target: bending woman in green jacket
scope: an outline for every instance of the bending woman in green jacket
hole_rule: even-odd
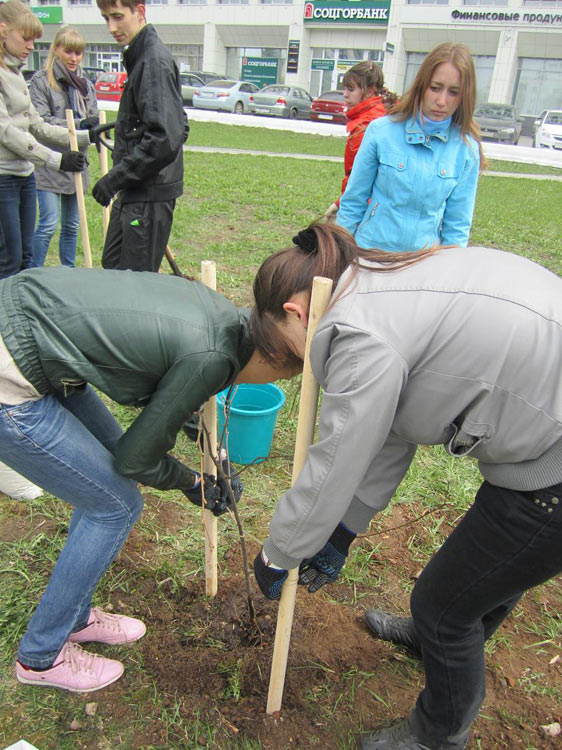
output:
[[[164,490],[181,489],[193,503],[201,504],[200,476],[168,453],[186,419],[214,394],[242,378],[267,382],[273,371],[261,370],[249,335],[248,310],[236,308],[231,302],[199,283],[170,276],[117,271],[61,268],[32,269],[0,281],[0,460],[52,494],[74,506],[67,542],[59,557],[47,587],[20,644],[16,667],[19,682],[52,686],[80,692],[99,689],[118,679],[124,670],[120,662],[85,652],[76,644],[87,641],[122,643],[143,637],[145,624],[134,618],[110,615],[90,606],[96,585],[119,551],[142,509],[143,501],[136,482]],[[125,433],[89,385],[94,386],[120,404],[145,406]],[[226,509],[224,494],[210,482],[205,482],[206,507],[218,514]]]

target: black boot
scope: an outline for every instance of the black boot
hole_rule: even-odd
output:
[[[421,659],[421,649],[412,618],[401,617],[376,609],[365,611],[365,616],[369,629],[375,637],[406,647],[417,656]]]

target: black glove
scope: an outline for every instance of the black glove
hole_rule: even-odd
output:
[[[78,172],[83,170],[86,165],[86,157],[81,151],[64,151],[62,155],[60,167],[60,171],[71,172]]]
[[[227,504],[224,500],[220,488],[217,486],[215,478],[210,475],[204,474],[205,509],[211,511],[215,516],[219,516],[226,512],[228,508]],[[202,491],[200,479],[200,475],[194,471],[197,483],[194,487],[183,491],[186,496],[191,502],[200,507],[202,506]]]
[[[288,575],[288,571],[284,569],[278,569],[271,567],[269,563],[265,561],[264,557],[263,546],[262,549],[256,557],[254,561],[254,571],[255,577],[261,591],[265,597],[272,600],[276,600],[280,599],[282,586]]]
[[[244,487],[244,485],[239,474],[233,471],[228,456],[222,462],[222,469],[224,473],[230,480],[232,490],[236,504],[240,501]],[[221,495],[228,508],[231,508],[231,503],[226,481],[219,477],[217,480],[217,484],[221,492]]]
[[[356,533],[348,529],[344,524],[340,523],[332,534],[330,538],[323,548],[311,558],[303,560],[299,567],[299,584],[308,586],[308,593],[314,593],[327,583],[336,580],[345,562],[350,545],[356,537]]]
[[[108,207],[112,199],[116,192],[116,191],[112,186],[108,174],[99,179],[93,187],[92,194],[95,200],[104,207]]]
[[[99,116],[90,116],[80,121],[79,126],[81,130],[90,130],[90,142],[95,143],[96,134],[91,131],[99,125]]]

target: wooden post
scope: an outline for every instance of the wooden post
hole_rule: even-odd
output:
[[[218,588],[217,565],[217,518],[211,511],[203,510],[203,521],[205,536],[205,569],[206,591],[207,596],[214,597]],[[217,471],[211,455],[217,456],[217,412],[216,399],[213,395],[206,403],[203,408],[203,418],[210,437],[210,446],[207,445],[207,436],[203,435],[204,446],[203,461],[203,471],[216,477]],[[201,261],[201,282],[216,291],[216,264],[212,261]]]
[[[319,321],[325,311],[330,299],[332,288],[332,280],[322,277],[315,277],[313,282],[302,378],[301,392],[292,475],[292,485],[296,481],[306,461],[309,446],[313,441],[315,427],[319,389],[310,365],[310,345]],[[286,671],[298,580],[298,567],[289,571],[288,577],[284,582],[279,606],[266,712],[270,714],[280,711]]]
[[[84,256],[85,266],[92,269],[92,260],[90,246],[87,220],[83,187],[82,176],[81,172],[75,172],[74,174],[76,193],[78,204],[81,234]],[[74,122],[74,116],[71,109],[65,110],[67,125],[69,132],[71,150],[78,151],[77,139]]]
[[[108,171],[108,150],[104,145],[100,143],[100,151],[99,155],[100,163],[100,171],[102,176],[106,175]],[[103,206],[103,231],[104,241],[106,236],[109,222],[110,212],[110,206]],[[101,125],[106,124],[106,111],[99,111],[99,120]]]

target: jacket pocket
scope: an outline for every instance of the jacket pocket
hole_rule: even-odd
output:
[[[441,200],[446,200],[449,196],[457,184],[459,179],[459,174],[457,166],[454,162],[443,161],[437,163],[436,186]]]
[[[375,186],[377,196],[385,196],[389,201],[389,205],[400,206],[408,204],[413,187],[411,183],[414,170],[406,155],[396,150],[385,150],[379,154],[379,162]]]
[[[453,435],[445,445],[446,452],[455,457],[462,457],[471,454],[474,450],[482,441],[487,436],[483,433],[478,435],[470,434],[462,429],[459,429],[457,425],[453,424],[452,427],[453,431]]]

